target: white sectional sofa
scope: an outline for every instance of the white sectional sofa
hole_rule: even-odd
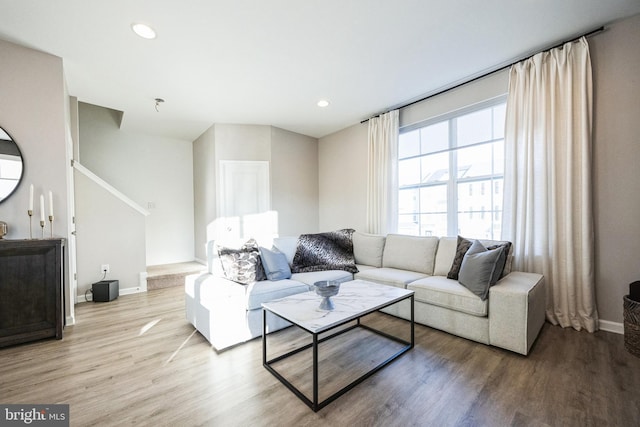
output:
[[[391,234],[386,237],[355,232],[353,236],[353,251],[358,272],[354,274],[341,270],[319,271],[293,274],[290,279],[274,281],[266,280],[244,285],[226,279],[217,264],[213,242],[208,245],[208,273],[198,276],[188,276],[185,283],[186,317],[218,351],[262,335],[261,303],[309,290],[314,282],[322,280],[337,280],[341,282],[358,279],[415,290],[414,314],[416,322],[472,340],[527,355],[545,320],[545,292],[543,275],[511,271],[509,255],[501,279],[489,289],[488,298],[483,300],[456,280],[446,278],[456,254],[457,237],[421,237]],[[273,246],[283,253],[291,265],[296,249],[297,237],[286,237],[273,240]],[[409,319],[409,306],[398,304],[385,311],[390,314]],[[290,325],[274,316],[268,320],[267,330],[271,332]]]
[[[292,274],[291,278],[277,281],[265,280],[243,285],[225,278],[217,253],[214,242],[210,241],[207,245],[207,270],[206,274],[186,276],[185,282],[186,316],[188,321],[219,351],[260,336],[262,332],[262,303],[311,290],[314,283],[323,280],[336,280],[342,282],[353,280],[353,273],[341,270],[333,270]],[[288,263],[292,264],[298,237],[274,238],[273,245],[286,255]],[[268,320],[267,331],[272,332],[291,325],[272,315]]]
[[[355,278],[414,290],[414,313],[416,322],[466,338],[527,355],[545,320],[545,293],[543,276],[538,274],[510,271],[510,254],[504,269],[504,276],[493,286],[489,287],[489,297],[484,301],[457,281],[446,277],[452,266],[457,246],[457,237],[417,237],[391,234],[385,237],[354,233],[354,253],[359,272],[355,274]],[[402,318],[409,318],[410,312],[400,304],[386,311]],[[488,245],[495,242],[481,241]]]

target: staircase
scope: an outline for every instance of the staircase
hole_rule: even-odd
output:
[[[184,280],[187,275],[201,273],[206,271],[206,266],[197,262],[185,262],[181,263],[170,264],[150,266],[147,267],[147,289],[148,291],[176,286],[184,286]]]

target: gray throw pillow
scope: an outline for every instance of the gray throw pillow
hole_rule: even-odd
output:
[[[270,250],[260,246],[260,254],[267,279],[277,281],[291,278],[292,274],[287,260],[285,254],[281,252],[275,247]]]
[[[500,277],[501,271],[498,265],[504,250],[503,246],[490,250],[484,247],[481,242],[475,240],[465,255],[461,265],[458,279],[460,283],[472,292],[480,297],[483,301],[487,299],[490,286],[494,285]]]
[[[487,246],[488,251],[493,249],[502,248],[502,252],[496,264],[496,270],[498,274],[498,279],[503,278],[505,274],[505,267],[507,260],[508,255],[511,247],[511,242],[506,242],[506,243]],[[495,282],[491,285],[495,284]]]

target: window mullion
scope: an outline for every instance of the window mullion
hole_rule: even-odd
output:
[[[422,169],[423,164],[422,159],[423,154],[422,149],[422,136],[419,132],[419,140],[418,138],[420,159],[419,165],[419,185],[417,193],[417,213],[418,233],[420,236],[422,228],[422,208],[423,204],[422,197],[422,190],[421,190],[424,185],[423,179],[424,175],[423,176],[424,171]]]
[[[490,231],[492,239],[499,239],[503,236],[496,236],[495,234],[496,226],[495,228],[496,216],[495,212],[496,204],[496,197],[495,193],[496,179],[496,144],[492,143],[491,146],[491,172],[492,176],[491,181],[491,212]],[[492,131],[492,137],[495,141],[496,136],[495,132],[496,132],[495,126],[496,120],[496,113],[495,109],[491,109]],[[506,137],[503,133],[502,138]]]
[[[450,149],[449,156],[449,166],[450,164],[448,187],[448,200],[447,205],[448,209],[447,216],[447,233],[449,236],[453,236],[457,235],[458,225],[457,210],[457,187],[456,183],[457,179],[457,159],[455,147],[457,146],[457,123],[456,118],[449,120],[449,145]]]
[[[495,200],[494,202],[495,195],[494,191],[495,181],[495,147],[493,144],[491,147],[491,173],[492,175],[490,181],[490,204],[489,208],[490,216],[490,228],[491,238],[495,240],[494,232],[495,210]],[[492,112],[492,123],[493,121],[493,110]]]

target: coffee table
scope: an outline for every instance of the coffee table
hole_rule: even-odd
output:
[[[348,282],[342,283],[338,295],[331,297],[335,307],[332,311],[320,310],[319,306],[322,298],[313,292],[307,292],[290,296],[263,304],[263,366],[315,412],[319,410],[356,386],[406,352],[414,347],[414,291],[358,280]],[[403,346],[391,356],[381,362],[347,385],[323,400],[318,402],[318,348],[319,344],[356,328],[363,328],[388,339],[399,343]],[[312,335],[312,343],[267,360],[267,343],[266,322],[268,313],[278,316]],[[410,342],[360,323],[360,319],[366,315],[402,301],[410,298],[411,310],[410,325]],[[311,399],[304,394],[274,368],[273,364],[312,347],[313,383],[313,395]],[[356,323],[321,338],[319,335],[348,324],[350,322]]]

